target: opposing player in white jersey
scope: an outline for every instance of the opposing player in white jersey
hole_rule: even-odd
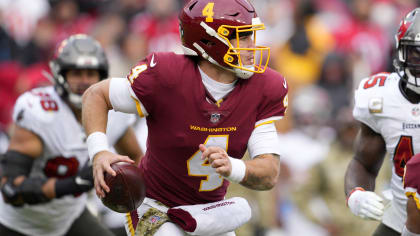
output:
[[[409,13],[402,21],[396,37],[398,54],[395,61],[396,73],[381,73],[362,80],[360,85],[355,94],[355,103],[353,113],[354,117],[359,121],[361,126],[356,144],[356,152],[346,171],[345,182],[345,190],[351,212],[365,219],[381,220],[382,222],[373,235],[400,235],[406,220],[406,205],[407,199],[404,192],[402,179],[405,165],[413,155],[420,152],[420,22],[420,7]],[[392,163],[392,171],[391,186],[393,198],[389,205],[385,208],[381,197],[374,193],[376,177],[383,162],[386,153],[388,154]]]
[[[2,200],[0,200],[0,235],[49,235],[53,236],[62,235],[112,235],[86,208],[86,192],[92,189],[93,185],[92,168],[88,163],[88,152],[84,130],[81,124],[81,96],[86,89],[93,84],[107,77],[108,71],[108,65],[105,53],[97,41],[87,35],[74,35],[63,41],[50,65],[54,78],[55,86],[45,87],[34,89],[20,96],[14,108],[14,131],[11,136],[10,146],[1,161],[1,166],[4,171],[2,179]],[[122,113],[110,112],[108,116],[108,125],[107,136],[111,145],[115,145],[117,151],[137,161],[141,155],[141,151],[132,130],[129,125],[134,117]]]

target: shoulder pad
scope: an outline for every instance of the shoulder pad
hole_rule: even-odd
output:
[[[34,89],[30,91],[26,92],[19,97],[15,105],[13,114],[13,118],[15,122],[19,123],[24,121],[31,122],[48,122],[53,119],[58,112],[61,108],[61,106],[59,98],[52,87],[42,88]]]

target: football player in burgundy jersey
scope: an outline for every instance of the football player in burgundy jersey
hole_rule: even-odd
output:
[[[275,71],[267,67],[269,56],[269,48],[255,45],[257,31],[265,29],[257,15],[254,8],[247,0],[193,0],[186,4],[179,16],[180,24],[180,34],[184,51],[183,56],[172,53],[152,53],[131,70],[127,80],[113,79],[103,81],[88,89],[83,98],[83,122],[86,130],[89,134],[88,143],[93,165],[96,194],[102,198],[110,189],[104,182],[103,173],[116,174],[110,167],[111,163],[120,161],[133,162],[127,157],[108,152],[104,132],[106,128],[106,114],[109,109],[131,113],[136,113],[147,118],[148,132],[147,151],[140,164],[146,187],[146,199],[138,210],[140,220],[138,225],[145,228],[148,222],[156,221],[156,217],[147,220],[147,216],[153,215],[150,211],[158,211],[159,219],[164,220],[167,208],[183,205],[189,205],[215,202],[224,199],[229,182],[235,182],[252,189],[261,190],[271,189],[276,183],[279,172],[279,147],[274,121],[281,119],[284,115],[287,107],[287,84],[284,78]],[[148,235],[183,235],[183,231],[168,222],[149,231],[138,231]],[[247,161],[240,160],[248,148],[252,160]]]
[[[407,205],[407,220],[405,225],[403,229],[402,236],[420,236],[420,154],[417,154],[410,159],[407,163],[405,168],[404,179],[404,185],[405,193],[408,198]]]
[[[353,113],[354,117],[359,121],[361,126],[356,143],[356,154],[348,166],[345,178],[345,191],[348,205],[352,213],[362,218],[381,221],[373,235],[400,235],[405,223],[407,198],[404,193],[403,182],[404,167],[411,157],[420,152],[420,42],[419,38],[420,32],[420,8],[416,8],[405,16],[401,23],[396,37],[397,43],[397,57],[395,61],[396,73],[379,73],[361,81],[359,88],[355,91],[355,103]],[[392,164],[392,173],[391,182],[392,200],[385,206],[381,197],[375,193],[375,180],[387,152]]]
[[[86,142],[86,135],[81,124],[81,109],[82,93],[91,85],[107,77],[108,71],[108,64],[104,51],[98,42],[89,36],[80,34],[71,36],[62,42],[58,48],[55,58],[50,62],[51,70],[53,74],[54,86],[36,88],[21,95],[16,102],[13,115],[14,123],[9,149],[1,159],[1,167],[4,173],[1,180],[0,213],[0,235],[42,235],[46,236],[67,235],[113,235],[86,209],[87,194],[93,187],[92,167],[88,163],[88,150]],[[135,120],[134,116],[122,113],[109,112],[109,127],[107,134],[111,145],[124,154],[129,156],[137,161],[142,154],[133,131],[129,125],[131,120]]]

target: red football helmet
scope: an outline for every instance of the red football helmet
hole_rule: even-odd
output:
[[[403,79],[407,82],[407,87],[419,94],[420,94],[420,8],[416,8],[405,16],[403,20],[401,21],[399,29],[396,35],[396,46],[398,55],[395,62],[395,66],[401,77]]]
[[[234,72],[239,78],[249,78],[254,73],[263,73],[267,66],[270,55],[270,51],[269,47],[259,46],[255,46],[256,35],[256,31],[265,29],[264,25],[257,16],[254,7],[246,0],[191,0],[182,10],[179,17],[180,21],[180,33],[184,51],[186,55],[200,56],[212,63]],[[239,41],[242,37],[253,35],[253,47],[239,47]],[[243,63],[244,59],[240,57],[247,53],[252,53],[253,57],[253,65],[247,65]],[[236,39],[236,45],[232,45],[232,39]]]

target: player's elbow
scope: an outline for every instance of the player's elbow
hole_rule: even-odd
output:
[[[100,89],[99,91],[97,84],[95,84],[91,86],[83,93],[82,98],[82,103],[85,104],[96,94],[100,93]]]
[[[109,84],[108,80],[105,80],[98,83],[92,85],[83,93],[82,100],[82,105],[83,107],[87,107],[91,106],[88,104],[94,104],[95,106],[99,104],[104,104],[109,108],[107,109],[112,109],[112,106],[110,105],[109,96],[108,98],[109,92],[108,93],[109,88]]]
[[[264,161],[265,168],[264,173],[265,173],[265,177],[263,181],[263,188],[260,190],[270,190],[275,187],[279,178],[280,170],[280,161],[278,157],[277,156],[269,155],[270,156],[265,156]]]
[[[272,163],[271,165],[266,167],[265,173],[266,173],[264,178],[262,178],[261,184],[259,188],[259,190],[266,191],[266,190],[270,190],[276,186],[279,178],[280,168],[278,163]]]

